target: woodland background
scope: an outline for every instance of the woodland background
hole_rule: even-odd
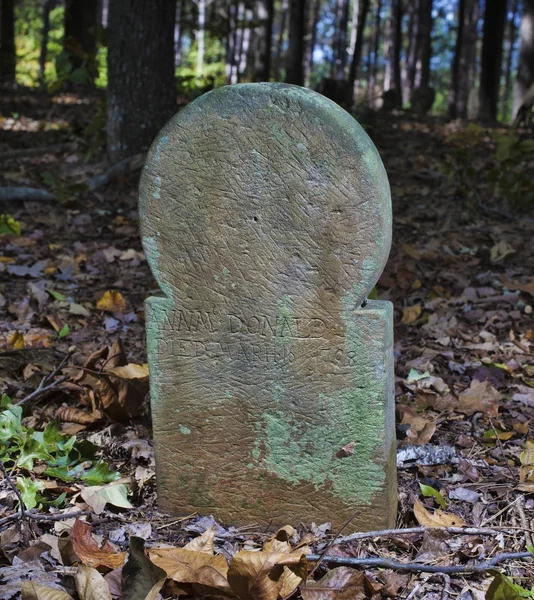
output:
[[[69,600],[154,600],[160,592],[164,598],[235,597],[245,600],[372,598],[491,600],[534,598],[534,243],[534,140],[531,121],[534,98],[534,0],[253,0],[0,0],[0,600]],[[394,302],[399,502],[397,529],[348,536],[324,523],[293,523],[275,533],[266,521],[242,530],[196,513],[180,519],[158,513],[148,391],[143,300],[157,291],[142,250],[138,233],[137,184],[146,149],[167,118],[203,92],[228,83],[271,80],[310,85],[350,110],[364,126],[381,154],[391,183],[394,219],[391,256],[373,295]],[[331,556],[316,567],[317,553]]]

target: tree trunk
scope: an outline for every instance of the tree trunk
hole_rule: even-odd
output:
[[[207,0],[196,0],[196,3],[198,11],[198,17],[196,33],[197,50],[196,73],[196,78],[201,79],[203,71],[205,44],[206,7]]]
[[[503,41],[506,13],[506,0],[487,0],[485,5],[481,62],[478,118],[487,121],[497,120],[497,112],[502,56]]]
[[[304,85],[304,46],[305,24],[305,0],[289,0],[289,29],[288,52],[286,59],[286,82],[298,85]]]
[[[510,98],[512,82],[511,71],[512,73],[512,60],[516,37],[516,27],[515,22],[518,5],[518,0],[512,0],[511,13],[511,18],[509,22],[508,45],[505,69],[505,79],[504,92],[502,97],[501,110],[504,117],[508,119],[510,115]]]
[[[0,8],[1,12],[0,19],[0,82],[14,82],[16,73],[16,58],[15,35],[15,23],[14,8],[15,0],[0,0],[1,5]]]
[[[335,31],[333,43],[333,47],[332,78],[341,81],[345,81],[345,73],[347,62],[347,34],[349,7],[349,0],[337,0],[335,20]]]
[[[354,90],[356,82],[358,79],[358,74],[362,53],[365,27],[370,5],[370,0],[361,0],[361,2],[353,1],[359,5],[355,16],[353,14],[353,27],[357,31],[353,38],[354,44],[351,49],[351,61],[349,71],[348,85],[347,87],[348,91],[347,106],[351,108],[354,102]]]
[[[39,60],[39,82],[42,87],[45,83],[45,70],[47,55],[47,51],[50,27],[50,22],[51,0],[43,0],[43,26],[41,34],[41,40]]]
[[[70,59],[73,70],[85,66],[89,71],[93,77],[97,75],[95,68],[94,57],[97,49],[96,40],[96,30],[98,15],[98,4],[97,0],[66,0],[65,4],[64,19],[65,32],[64,35],[64,50],[70,54]]]
[[[529,89],[534,82],[534,0],[523,0],[523,12],[520,30],[520,45],[517,76],[514,86],[514,92],[513,115],[517,116],[518,110],[524,102],[526,96]]]
[[[287,25],[289,6],[289,0],[282,0],[280,14],[280,20],[278,28],[278,32],[276,48],[276,55],[274,67],[275,77],[276,81],[280,81],[281,77],[282,57],[283,42]]]
[[[402,45],[402,0],[392,0],[388,31],[388,46],[386,70],[384,81],[384,91],[393,90],[395,93],[395,107],[402,108],[401,60],[400,60]]]
[[[239,82],[239,70],[243,46],[243,23],[245,15],[245,5],[244,1],[240,1],[238,5],[237,12],[236,27],[234,43],[234,53],[232,66],[230,80],[231,85]]]
[[[270,77],[273,24],[274,10],[274,0],[257,0],[257,15],[259,22],[256,35],[257,40],[254,64],[254,82],[269,81]]]
[[[478,37],[477,26],[479,14],[479,0],[460,0],[458,14],[458,27],[451,77],[451,89],[449,97],[449,118],[467,118],[469,94],[473,86],[477,43]]]
[[[429,87],[430,82],[431,39],[432,25],[432,0],[419,0],[419,23],[417,45],[417,64],[415,82],[415,87]]]
[[[247,67],[251,37],[251,29],[250,24],[253,15],[251,9],[247,8],[244,15],[244,19],[242,23],[242,41],[239,62],[239,82],[247,72]]]
[[[371,48],[372,48],[371,68],[370,72],[368,94],[368,98],[369,104],[373,107],[375,104],[377,90],[376,90],[378,67],[378,53],[380,42],[381,13],[382,5],[382,0],[377,0],[376,7],[375,23],[374,28]]]
[[[175,0],[112,0],[109,5],[108,26],[108,64],[107,119],[108,151],[113,160],[119,160],[146,150],[161,127],[176,110],[176,94],[174,80],[174,30]]]
[[[311,84],[311,77],[313,66],[314,52],[317,36],[317,27],[320,14],[321,0],[314,0],[313,5],[309,7],[309,12],[307,21],[308,25],[308,30],[306,38],[305,57],[305,84],[308,88]],[[355,0],[356,6],[359,0]]]
[[[235,60],[235,51],[237,43],[237,19],[238,9],[237,0],[231,0],[228,10],[228,33],[226,43],[226,62],[225,69],[226,83],[231,85],[234,70]]]
[[[178,0],[176,4],[175,20],[174,29],[174,43],[175,63],[175,67],[180,66],[182,59],[182,42],[183,32],[182,19],[184,3],[184,0]]]

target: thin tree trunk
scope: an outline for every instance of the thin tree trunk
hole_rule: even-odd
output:
[[[388,31],[388,47],[386,69],[384,79],[384,91],[393,90],[396,92],[395,105],[398,108],[402,107],[401,63],[400,61],[402,44],[402,0],[392,0]]]
[[[307,21],[308,25],[308,32],[306,37],[305,60],[305,84],[308,88],[311,83],[311,77],[313,66],[314,52],[317,36],[317,27],[320,14],[321,0],[314,0],[313,5],[309,7],[309,12]],[[355,4],[358,5],[358,0],[355,0]]]
[[[241,0],[238,6],[237,13],[236,32],[234,46],[234,54],[232,67],[230,81],[231,84],[235,84],[239,82],[239,70],[243,45],[243,23],[245,15],[245,3]]]
[[[176,110],[176,94],[174,80],[174,30],[175,0],[112,0],[109,4],[107,118],[108,151],[112,159],[117,161],[146,150],[161,127]]]
[[[235,60],[235,56],[237,41],[237,23],[238,7],[237,0],[232,0],[229,6],[228,19],[228,33],[226,45],[226,63],[225,67],[226,83],[231,84],[234,70]]]
[[[73,70],[85,66],[93,77],[97,76],[94,58],[97,49],[96,40],[96,27],[98,19],[98,2],[95,0],[66,0],[65,4],[64,21],[65,30],[64,37],[64,48],[69,54]]]
[[[273,29],[274,5],[274,0],[257,0],[257,15],[259,22],[257,33],[257,40],[254,67],[254,82],[269,81],[270,77],[271,65],[272,37]]]
[[[41,34],[41,40],[39,60],[39,82],[42,87],[45,83],[45,71],[47,56],[47,51],[50,27],[50,22],[51,0],[43,0],[43,26]]]
[[[417,59],[415,83],[415,87],[429,87],[430,83],[430,62],[431,56],[432,8],[433,3],[432,0],[419,0],[419,22],[417,42]]]
[[[354,44],[351,51],[351,61],[349,70],[348,85],[348,90],[347,107],[352,107],[354,100],[355,85],[358,78],[358,74],[362,53],[365,27],[370,5],[370,0],[361,0],[355,20],[353,14],[353,26],[357,30],[354,39]],[[353,0],[357,3],[359,0]]]
[[[376,88],[378,68],[378,53],[380,41],[381,14],[382,4],[382,0],[377,0],[374,30],[372,41],[372,51],[371,68],[369,81],[368,98],[369,103],[373,107],[375,104]]]
[[[478,118],[482,120],[496,120],[498,102],[504,32],[506,12],[506,0],[492,0],[485,3],[480,80]]]
[[[347,34],[349,7],[349,0],[337,0],[335,23],[336,23],[335,32],[333,43],[333,55],[334,59],[332,63],[332,78],[341,81],[345,81],[345,73],[347,62]]]
[[[305,25],[305,0],[289,0],[289,29],[288,52],[286,59],[286,82],[298,85],[304,85],[304,47]]]
[[[176,67],[180,65],[182,60],[182,40],[183,34],[182,19],[184,3],[184,0],[177,0],[176,7],[175,17],[174,34],[174,42],[175,64]]]
[[[278,33],[276,49],[276,56],[274,68],[275,77],[278,82],[281,78],[281,73],[283,49],[283,45],[285,33],[287,25],[289,8],[289,0],[282,0],[280,15],[280,20],[278,29]]]
[[[250,23],[252,19],[252,9],[247,8],[245,12],[242,28],[242,41],[239,62],[239,81],[246,74],[251,38],[251,30]]]
[[[515,21],[517,13],[518,4],[518,0],[512,0],[511,13],[511,18],[509,22],[508,46],[505,69],[505,80],[504,91],[502,99],[501,110],[504,117],[509,119],[510,113],[510,99],[512,84],[512,79],[511,74],[512,68],[512,60],[516,37],[516,29]]]
[[[206,10],[207,0],[196,0],[196,3],[198,11],[198,16],[196,34],[197,50],[196,73],[196,79],[202,79],[205,47],[205,36],[206,14]]]
[[[9,82],[14,82],[16,73],[16,57],[15,34],[15,19],[14,10],[15,0],[1,0],[0,31],[0,82],[4,81]]]
[[[469,95],[474,83],[474,73],[478,35],[477,26],[479,14],[479,0],[460,0],[458,15],[458,28],[451,74],[451,89],[449,97],[449,118],[466,118],[468,113]]]
[[[528,91],[534,82],[534,0],[523,0],[523,12],[520,30],[520,45],[517,76],[514,86],[514,91],[513,114],[515,118],[524,101]]]

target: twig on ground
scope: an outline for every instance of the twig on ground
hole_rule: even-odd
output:
[[[498,446],[502,456],[507,468],[511,475],[513,481],[517,484],[518,480],[516,475],[514,471],[509,464],[505,454],[504,449],[502,442],[499,437],[499,435],[493,423],[492,417],[489,414],[487,415],[496,438],[496,442]]]
[[[11,477],[8,473],[6,468],[2,460],[0,460],[0,469],[3,474],[3,476],[9,487],[13,490],[19,501],[20,505],[20,509],[18,512],[21,519],[25,517],[25,505],[21,493],[13,482]]]
[[[67,362],[72,356],[74,353],[74,348],[65,355],[57,367],[50,373],[43,378],[36,390],[31,393],[14,404],[21,405],[28,402],[45,393],[55,388],[68,379],[68,376],[64,376],[54,380],[54,378],[63,368]]]
[[[417,526],[417,527],[398,529],[379,530],[367,532],[360,532],[354,533],[336,540],[336,545],[353,541],[365,539],[369,539],[379,537],[395,537],[414,534],[424,534],[424,532],[432,528],[425,526]],[[495,535],[499,533],[503,533],[520,529],[523,532],[523,528],[506,527],[498,528],[474,527],[440,527],[439,529],[452,534],[469,535]]]
[[[382,558],[349,558],[333,556],[322,556],[317,554],[307,555],[306,557],[309,562],[321,561],[328,564],[334,564],[342,566],[367,567],[373,567],[412,572],[441,573],[444,574],[465,574],[483,572],[493,569],[496,565],[506,561],[529,559],[534,559],[534,555],[529,552],[518,552],[514,553],[501,553],[485,561],[478,561],[471,564],[461,565],[428,565],[412,562],[404,563],[394,559]]]
[[[524,509],[524,497],[521,497],[521,499],[516,505],[517,512],[518,512],[521,524],[524,530],[525,542],[527,545],[531,546],[533,545],[533,541],[531,533],[529,529],[529,525]]]
[[[484,521],[481,526],[483,527],[484,526],[495,519],[502,514],[508,510],[517,502],[521,499],[522,499],[522,496],[519,496],[516,498],[506,506],[502,509]]]
[[[91,511],[78,511],[66,513],[47,515],[38,513],[31,511],[26,511],[22,512],[20,510],[4,518],[0,519],[0,526],[13,521],[18,520],[24,517],[39,522],[53,522],[91,514]]]
[[[351,523],[358,513],[356,510],[349,519],[344,523],[342,525],[332,540],[330,540],[322,551],[320,556],[325,556],[330,547],[334,544],[346,527]],[[320,565],[323,559],[320,559],[312,570],[309,574],[310,578]]]

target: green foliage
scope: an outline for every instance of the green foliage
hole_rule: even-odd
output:
[[[14,219],[11,215],[7,214],[0,214],[0,235],[11,235],[20,236],[21,232],[21,227],[20,222]]]
[[[179,84],[179,89],[180,93],[188,97],[193,97],[207,88],[218,87],[225,84],[225,48],[222,40],[213,37],[206,33],[205,42],[205,50],[202,74],[201,78],[196,77],[197,46],[194,42],[189,51],[184,53],[184,58],[181,65],[177,68],[176,73]]]
[[[0,407],[0,459],[6,464],[11,463],[12,467],[31,472],[37,464],[45,466],[44,475],[67,482],[81,481],[91,485],[99,485],[120,479],[120,474],[111,470],[108,465],[96,458],[97,447],[86,441],[78,442],[75,436],[68,436],[61,433],[56,423],[48,423],[43,431],[36,431],[22,423],[23,407],[11,404],[9,397],[3,395]],[[51,504],[50,500],[38,494],[43,484],[28,477],[19,476],[17,480],[17,487],[22,495],[26,508],[30,509],[40,504]],[[61,504],[65,497],[64,493],[55,500],[55,504]]]
[[[493,572],[495,577],[487,591],[485,596],[486,600],[520,600],[523,598],[534,598],[534,587],[528,590],[519,585],[514,583],[511,578],[508,577],[497,571]]]
[[[82,183],[69,184],[49,171],[45,171],[40,174],[44,184],[52,190],[56,196],[56,197],[59,202],[63,202],[69,200],[77,194],[83,193],[87,191],[87,186]]]
[[[420,488],[421,492],[424,497],[433,497],[437,502],[441,509],[446,509],[446,502],[443,496],[439,491],[432,487],[421,483],[419,483]]]
[[[491,170],[488,174],[488,181],[497,183],[497,193],[508,203],[511,208],[520,209],[532,208],[534,204],[534,180],[532,176],[532,164],[534,160],[534,139],[522,139],[517,131],[513,130],[506,133],[494,133],[493,137],[496,143],[495,158],[498,164],[498,168]]]

